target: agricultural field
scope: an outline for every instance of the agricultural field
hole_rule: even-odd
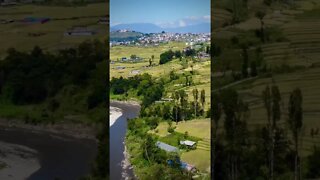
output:
[[[186,162],[195,165],[200,171],[205,172],[210,172],[210,151],[211,147],[210,142],[210,127],[210,119],[197,119],[195,120],[191,120],[183,122],[179,122],[176,125],[173,121],[173,126],[176,126],[175,131],[183,134],[188,131],[188,135],[199,139],[197,143],[197,148],[194,150],[186,151],[182,151],[181,155],[181,159]],[[167,122],[161,122],[155,130],[150,131],[150,133],[154,134],[160,137],[165,137],[170,135],[167,131],[168,126],[169,126]]]
[[[111,47],[110,54],[110,61],[113,63],[110,63],[110,79],[114,78],[112,77],[118,78],[122,76],[124,78],[131,77],[137,74],[147,73],[157,78],[164,77],[168,77],[171,71],[174,71],[175,73],[180,75],[189,73],[192,69],[195,73],[192,75],[193,85],[184,87],[185,79],[182,77],[166,85],[166,96],[170,97],[174,91],[181,89],[187,91],[188,95],[188,100],[193,101],[192,90],[196,88],[200,91],[204,89],[206,93],[206,111],[210,106],[210,83],[211,85],[210,76],[211,62],[209,58],[204,59],[200,61],[190,62],[188,63],[188,67],[184,68],[180,60],[176,59],[164,64],[160,65],[159,66],[160,54],[170,49],[173,51],[181,50],[186,47],[185,43],[179,42],[170,42],[167,44],[160,45],[156,47],[123,46],[119,46]],[[121,62],[122,57],[130,58],[131,55],[135,55],[143,59],[138,62]],[[149,67],[149,60],[153,54],[154,55],[153,66]]]
[[[5,43],[1,43],[0,48],[0,57],[3,57],[8,48],[14,47],[18,50],[27,51],[31,49],[36,45],[37,45],[49,51],[71,47],[88,39],[96,39],[105,40],[107,36],[106,32],[107,30],[107,24],[99,24],[98,21],[100,17],[106,17],[107,3],[96,3],[83,6],[72,6],[68,7],[58,6],[23,5],[8,7],[0,7],[0,20],[13,21],[9,23],[4,23],[0,24],[0,39]],[[94,30],[96,34],[89,36],[65,36],[64,33],[68,30],[75,27],[85,27],[89,30]],[[48,22],[42,24],[36,22],[32,23],[20,22],[24,19],[29,17],[38,18],[51,18]],[[87,12],[84,17],[83,12]]]
[[[266,87],[276,85],[279,89],[281,96],[280,107],[281,113],[281,117],[277,124],[284,132],[283,136],[289,141],[287,149],[280,149],[284,152],[290,149],[295,153],[293,134],[288,122],[289,116],[288,112],[290,95],[294,89],[299,88],[302,93],[303,125],[301,129],[301,133],[298,139],[299,144],[298,148],[302,167],[301,171],[303,177],[308,178],[320,178],[315,174],[311,174],[310,163],[310,158],[315,152],[320,142],[320,137],[318,131],[320,124],[318,121],[320,113],[319,85],[320,73],[319,63],[320,47],[319,21],[320,15],[320,2],[311,0],[297,1],[293,5],[272,1],[272,5],[267,5],[259,1],[252,1],[248,0],[247,11],[243,19],[238,22],[231,25],[220,26],[220,28],[215,30],[213,42],[216,46],[220,48],[216,56],[213,61],[213,69],[216,80],[213,80],[213,92],[218,93],[222,90],[230,88],[236,90],[241,100],[248,104],[249,113],[244,119],[248,131],[252,134],[245,138],[252,140],[258,144],[250,145],[242,153],[251,153],[249,149],[259,147],[257,140],[260,142],[261,138],[256,132],[267,126],[268,118],[262,94]],[[251,174],[257,173],[251,177],[264,177],[262,170],[254,172],[248,168],[255,163],[261,163],[260,169],[265,164],[261,161],[255,160],[246,164],[246,162],[241,162],[242,167],[248,167],[241,170],[242,175],[247,177]],[[226,132],[225,115],[223,112],[222,117],[218,125],[218,135],[223,143],[229,142],[225,137]],[[278,168],[276,178],[293,179],[295,170],[290,168],[283,173]],[[254,75],[250,74],[252,69],[251,62],[256,63],[258,70],[258,74]],[[226,4],[224,0],[220,0],[215,3],[222,8],[231,7]],[[261,35],[261,25],[263,21],[264,36]],[[246,60],[250,62],[245,70],[244,69]],[[232,14],[229,15],[230,19],[229,23],[232,23]],[[250,75],[245,75],[243,71],[248,71]],[[223,173],[217,172],[216,175],[218,177]],[[238,157],[247,158],[243,154]],[[221,169],[228,173],[227,169]],[[290,166],[294,167],[293,161]],[[280,153],[278,149],[275,153]],[[282,169],[286,166],[282,164]],[[259,169],[259,165],[255,168]]]

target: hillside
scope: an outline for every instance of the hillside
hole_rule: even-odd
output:
[[[320,125],[316,120],[320,112],[319,108],[318,92],[317,81],[319,77],[319,59],[320,45],[318,29],[320,14],[320,2],[310,0],[296,1],[292,4],[280,1],[270,1],[269,5],[262,1],[247,1],[247,3],[239,4],[238,14],[234,13],[234,9],[223,0],[215,2],[217,10],[213,10],[213,20],[216,27],[213,33],[215,37],[213,41],[216,48],[214,58],[216,62],[213,68],[216,80],[213,85],[213,92],[221,95],[219,89],[223,91],[229,89],[236,90],[239,100],[243,101],[248,107],[248,113],[243,120],[247,126],[244,131],[248,131],[245,137],[250,140],[242,147],[243,152],[249,153],[269,153],[258,149],[264,139],[261,135],[263,128],[268,128],[268,115],[262,93],[267,87],[278,87],[281,98],[279,110],[280,118],[276,123],[283,134],[279,143],[286,141],[289,143],[274,151],[278,164],[274,169],[275,177],[289,179],[294,178],[294,169],[290,168],[290,164],[294,166],[294,161],[288,157],[284,158],[291,151],[295,154],[293,134],[287,121],[290,117],[288,112],[290,96],[296,88],[300,88],[303,98],[303,124],[299,138],[299,149],[302,169],[301,173],[303,178],[320,178],[317,174],[312,172],[310,158],[317,155],[318,134],[313,133]],[[239,176],[265,177],[269,177],[269,173],[264,174],[262,165],[268,166],[268,159],[262,158],[252,162],[248,156],[239,155],[239,157],[245,159],[241,165],[243,169],[239,172]],[[225,142],[229,142],[223,133],[227,131],[225,114],[223,114],[218,125],[218,134]],[[214,176],[222,178],[223,173],[229,173],[226,169],[220,169]],[[254,163],[257,170],[250,169]],[[219,157],[216,163],[220,163],[221,152]],[[245,165],[244,161],[251,161]],[[260,30],[263,23],[263,32]],[[261,169],[257,168],[258,163]],[[223,144],[225,149],[227,144]]]

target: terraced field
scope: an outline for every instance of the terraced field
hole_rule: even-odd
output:
[[[138,75],[139,74],[147,73],[155,77],[168,77],[170,72],[174,69],[174,72],[178,74],[189,73],[193,69],[196,73],[192,77],[193,85],[187,87],[183,86],[185,82],[184,78],[174,81],[166,86],[166,94],[167,97],[171,96],[172,92],[179,90],[185,90],[188,94],[189,101],[193,101],[192,90],[197,88],[199,92],[204,89],[206,93],[206,104],[205,109],[207,110],[210,106],[210,87],[211,83],[210,76],[211,62],[209,58],[203,59],[197,62],[190,62],[188,67],[184,69],[179,60],[175,59],[165,64],[159,65],[159,60],[160,54],[170,49],[174,51],[181,50],[185,47],[185,43],[169,42],[171,43],[162,45],[155,47],[140,47],[116,46],[111,48],[110,55],[110,59],[114,62],[110,64],[110,79],[113,77],[118,77],[122,76],[123,78],[134,76],[136,71]],[[123,57],[129,57],[134,54],[144,59],[139,62],[122,62],[119,60]],[[154,58],[153,62],[155,65],[149,68],[149,59],[153,54],[155,58]],[[191,69],[191,65],[193,66]]]
[[[270,86],[274,84],[278,86],[280,90],[282,97],[282,101],[281,105],[282,109],[282,118],[279,124],[283,126],[287,126],[286,119],[287,121],[287,110],[290,92],[292,92],[294,88],[298,87],[302,90],[303,96],[303,108],[304,116],[303,120],[304,124],[302,139],[307,141],[305,142],[303,141],[301,148],[306,156],[312,149],[314,143],[320,143],[319,134],[312,140],[310,133],[312,128],[320,128],[319,118],[320,112],[320,108],[319,104],[320,100],[320,91],[318,91],[320,88],[320,67],[315,68],[310,68],[304,71],[280,75],[276,75],[272,78],[265,78],[259,79],[250,84],[247,85],[247,87],[242,87],[242,90],[239,90],[240,96],[244,98],[245,101],[249,103],[251,112],[249,123],[248,123],[250,128],[262,127],[267,121],[266,117],[267,117],[265,108],[264,108],[261,96],[262,92],[266,86],[266,84]]]
[[[320,34],[319,30],[320,26],[320,22],[316,19],[301,19],[285,24],[281,28],[289,41],[283,42],[268,44],[263,46],[263,54],[267,64],[273,67],[278,66],[284,64],[292,66],[304,66],[306,67],[320,63],[319,57],[320,53]]]
[[[91,4],[86,6],[76,7],[41,6],[33,5],[25,5],[9,7],[0,7],[0,20],[12,20],[15,21],[7,24],[0,24],[0,40],[7,43],[1,43],[0,48],[0,58],[4,56],[4,54],[8,48],[13,47],[22,51],[27,51],[31,49],[37,44],[46,50],[55,50],[60,49],[78,44],[88,39],[97,39],[104,40],[107,36],[107,25],[98,23],[99,18],[107,14],[107,3],[100,3],[96,4]],[[84,26],[97,32],[97,34],[90,36],[64,36],[65,31],[76,26]],[[48,22],[43,24],[39,23],[33,23],[29,24],[21,22],[20,21],[28,17],[46,17],[52,19]],[[84,17],[83,12],[87,12]],[[38,35],[32,35],[34,34],[40,34]]]
[[[210,172],[210,150],[211,150],[210,131],[210,119],[198,119],[196,120],[191,120],[184,122],[180,122],[176,125],[174,122],[173,125],[176,126],[175,132],[184,133],[187,131],[190,136],[193,136],[201,139],[202,140],[198,141],[196,150],[192,150],[187,152],[182,152],[181,156],[181,160],[194,165],[203,172]],[[149,133],[154,133],[160,136],[161,137],[167,136],[168,134],[167,130],[168,126],[169,125],[165,122],[161,122],[156,129],[157,129],[157,134],[154,130]]]
[[[229,12],[223,9],[217,8],[211,8],[212,19],[213,27],[213,28],[217,28],[222,27],[229,24],[232,18],[232,14]]]

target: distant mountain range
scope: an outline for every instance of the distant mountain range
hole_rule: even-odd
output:
[[[154,24],[150,23],[134,23],[130,24],[120,24],[110,27],[110,30],[113,31],[124,29],[127,29],[133,31],[145,33],[158,33],[163,31],[167,32],[180,33],[208,33],[212,30],[211,29],[210,23],[202,23],[200,24],[187,26],[174,28],[162,28]]]

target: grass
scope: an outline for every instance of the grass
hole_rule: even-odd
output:
[[[185,83],[185,79],[186,78],[182,77],[178,80],[176,80],[171,83],[167,84],[166,89],[165,96],[171,96],[172,92],[180,89],[185,90],[188,94],[188,100],[193,102],[192,90],[197,88],[200,96],[200,92],[203,88],[206,93],[206,104],[205,109],[208,110],[210,106],[210,95],[211,75],[210,77],[211,62],[209,59],[205,59],[205,61],[201,62],[190,62],[187,68],[183,69],[183,67],[178,59],[175,59],[165,64],[159,65],[160,54],[170,49],[174,51],[181,50],[186,47],[185,43],[179,42],[170,42],[167,44],[163,44],[156,47],[149,47],[127,46],[117,46],[111,47],[110,54],[110,59],[116,63],[110,64],[110,80],[113,77],[119,78],[121,76],[125,78],[132,76],[134,76],[131,72],[134,70],[140,70],[140,74],[147,73],[151,75],[156,78],[164,77],[168,78],[169,74],[172,70],[176,73],[181,75],[184,73],[188,74],[192,70],[190,65],[193,65],[193,70],[197,73],[192,77],[194,84],[188,87],[178,86],[174,85]],[[133,63],[131,62],[124,62],[116,61],[124,57],[128,58],[133,54],[145,59],[140,62]],[[149,65],[149,59],[153,54],[155,58],[153,62],[156,65],[151,67],[145,67]],[[124,66],[126,69],[117,69],[118,66]]]
[[[187,131],[190,136],[192,136],[203,139],[206,138],[206,139],[210,139],[210,119],[198,119],[194,120],[191,120],[183,122],[178,122],[178,124],[177,125],[174,121],[172,125],[176,127],[175,131],[180,133],[184,133]],[[155,130],[159,131],[155,134],[161,137],[167,136],[168,134],[167,130],[168,126],[169,126],[167,122],[161,122]],[[155,133],[155,131],[152,131],[152,133]]]
[[[247,122],[249,128],[261,127],[266,124],[267,120],[266,111],[264,108],[262,100],[260,95],[268,83],[270,87],[273,84],[278,86],[282,96],[282,118],[279,122],[280,125],[286,127],[287,125],[286,121],[287,117],[286,113],[289,99],[289,94],[297,87],[301,88],[303,95],[303,106],[304,114],[303,121],[304,127],[302,139],[310,137],[311,128],[320,128],[320,124],[317,117],[320,113],[319,103],[320,101],[320,94],[318,90],[320,82],[319,78],[320,76],[320,68],[310,68],[301,71],[297,71],[292,73],[281,74],[277,75],[273,75],[273,78],[261,78],[254,81],[247,85],[247,89],[244,85],[241,90],[237,87],[239,91],[240,95],[245,101],[249,103],[249,107],[251,111],[250,117]],[[302,143],[301,149],[303,150],[303,155],[306,156],[311,153],[312,147],[310,143]],[[315,143],[319,143],[320,138],[315,139]],[[289,130],[289,138],[291,138]]]
[[[196,120],[192,120],[184,122],[180,122],[176,125],[173,121],[173,126],[176,126],[175,132],[179,132],[172,135],[167,133],[168,123],[166,122],[161,122],[155,130],[148,132],[154,134],[160,137],[159,140],[167,143],[173,145],[177,146],[179,135],[179,133],[181,137],[187,131],[190,137],[187,139],[197,141],[197,149],[188,151],[182,151],[181,156],[182,161],[189,163],[196,166],[201,172],[210,172],[210,149],[211,151],[210,142],[210,119],[198,119]]]
[[[95,17],[93,18],[82,18],[74,20],[52,20],[44,24],[24,24],[20,22],[15,22],[8,24],[0,24],[0,39],[4,42],[0,46],[0,58],[3,57],[7,49],[13,47],[19,50],[26,51],[31,50],[36,44],[50,51],[59,49],[65,47],[69,47],[82,42],[87,39],[99,39],[104,40],[107,36],[106,31],[107,25],[103,25],[97,24],[99,17]],[[102,16],[106,14],[107,7],[107,3],[100,3],[96,4],[91,4],[86,6],[76,7],[41,6],[33,5],[26,5],[11,7],[1,8],[0,19],[11,19],[20,20],[26,17],[40,17],[61,18],[82,17],[85,11],[85,16]],[[64,36],[64,32],[68,29],[74,26],[87,26],[96,29],[99,33],[93,36],[71,37]],[[44,35],[36,37],[29,36],[28,33],[44,33]]]
[[[191,151],[182,153],[181,158],[182,161],[189,163],[196,166],[201,172],[210,172],[210,168],[211,164],[210,158],[211,154],[210,153],[210,149],[209,151],[200,149],[196,149]]]

